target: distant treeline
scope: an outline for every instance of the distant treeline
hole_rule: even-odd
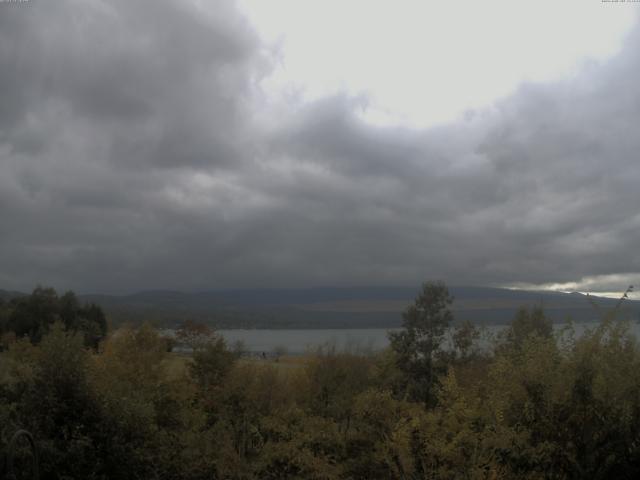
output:
[[[0,297],[0,337],[4,338],[0,345],[7,343],[12,337],[27,338],[33,343],[38,343],[49,331],[56,322],[60,322],[67,331],[82,333],[85,345],[96,348],[107,332],[107,321],[102,308],[93,303],[81,303],[71,290],[60,297],[53,288],[46,288],[38,286],[30,295],[15,295],[8,299]]]
[[[13,430],[28,429],[38,441],[43,478],[74,479],[150,478],[187,480],[224,479],[583,479],[637,478],[640,474],[640,349],[618,307],[598,310],[600,325],[576,338],[570,325],[556,334],[541,307],[520,309],[490,350],[478,346],[478,329],[469,322],[458,322],[453,330],[453,351],[443,344],[453,321],[449,291],[442,283],[426,283],[403,315],[403,328],[390,336],[390,349],[368,355],[325,347],[305,358],[278,362],[243,359],[206,325],[186,321],[178,331],[178,340],[194,349],[190,358],[170,353],[170,344],[151,326],[119,328],[95,344],[92,328],[85,330],[89,306],[74,305],[75,316],[63,318],[63,298],[41,290],[33,298],[2,306],[5,350],[0,353],[0,442],[5,442]],[[46,319],[37,327],[6,333],[17,327],[19,308]]]

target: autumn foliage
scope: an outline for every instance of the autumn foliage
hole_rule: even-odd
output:
[[[328,345],[294,362],[240,359],[211,331],[192,357],[169,353],[163,338],[149,325],[112,331],[95,352],[85,344],[83,333],[54,322],[36,346],[28,337],[14,339],[0,355],[0,425],[7,430],[26,427],[38,439],[44,478],[281,479],[581,479],[637,478],[640,471],[640,349],[625,320],[605,317],[597,327],[577,336],[571,324],[552,331],[541,310],[522,310],[502,335],[488,342],[472,325],[449,326],[447,293],[442,285],[428,286],[421,301],[438,300],[437,308],[408,311],[405,335],[385,351],[372,354],[342,351]],[[441,323],[429,326],[430,318]]]

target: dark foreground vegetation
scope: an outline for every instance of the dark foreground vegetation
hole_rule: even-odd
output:
[[[43,478],[132,479],[628,479],[640,476],[640,351],[625,322],[603,312],[600,326],[576,338],[569,326],[555,336],[541,309],[522,309],[490,350],[477,348],[478,332],[470,322],[451,327],[450,298],[445,285],[428,283],[404,316],[404,329],[391,337],[391,349],[368,355],[323,348],[293,364],[242,360],[208,329],[190,325],[180,333],[195,350],[189,359],[169,352],[168,342],[149,326],[119,329],[105,336],[103,315],[98,307],[77,305],[69,294],[58,298],[53,291],[35,290],[34,295],[0,305],[3,350],[0,354],[0,443],[21,427],[33,433],[39,445]],[[451,338],[455,349],[443,348],[445,338]]]

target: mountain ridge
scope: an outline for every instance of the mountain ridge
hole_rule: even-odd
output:
[[[192,292],[173,290],[145,290],[123,295],[95,294],[77,295],[81,301],[96,303],[104,309],[114,324],[149,321],[160,326],[172,327],[187,319],[209,323],[218,328],[388,328],[400,326],[402,319],[401,314],[419,292],[419,287],[353,286],[348,287],[269,288],[223,289]],[[452,308],[456,321],[468,320],[481,324],[504,324],[510,321],[521,306],[542,306],[550,320],[558,323],[570,318],[578,322],[597,320],[597,313],[584,294],[547,291],[518,290],[494,287],[452,286],[448,288],[454,299]],[[626,316],[633,319],[640,319],[640,300],[625,300],[623,311]],[[612,308],[619,299],[593,296],[593,299],[605,310]],[[0,298],[8,298],[25,294],[0,290]]]

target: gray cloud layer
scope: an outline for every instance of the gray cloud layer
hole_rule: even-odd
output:
[[[368,126],[356,115],[363,101],[340,95],[313,103],[269,106],[259,88],[260,80],[269,73],[273,60],[232,1],[219,0],[208,10],[185,1],[63,0],[55,2],[35,1],[0,6],[0,288],[29,288],[37,282],[84,291],[127,291],[150,288],[206,289],[222,287],[339,284],[415,284],[427,278],[441,278],[456,284],[484,284],[570,282],[585,276],[640,273],[640,261],[635,254],[640,237],[639,185],[640,55],[637,50],[640,28],[632,33],[620,55],[559,84],[523,85],[515,94],[452,125],[422,130]]]

